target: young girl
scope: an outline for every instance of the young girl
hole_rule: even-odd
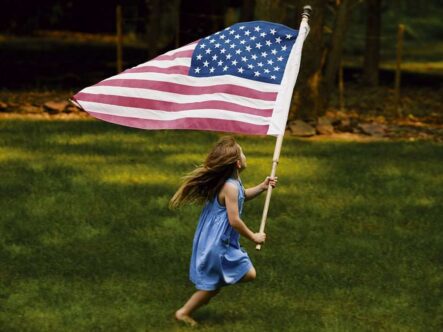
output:
[[[220,291],[220,287],[246,281],[255,280],[256,272],[246,251],[240,245],[238,238],[242,235],[256,244],[261,244],[265,242],[266,237],[265,233],[253,233],[240,218],[243,207],[243,202],[255,197],[267,189],[269,184],[274,188],[277,182],[277,177],[273,178],[267,177],[263,182],[256,186],[245,190],[240,179],[240,174],[246,167],[246,158],[241,148],[231,136],[221,138],[213,148],[202,165],[186,176],[184,182],[169,202],[171,207],[177,207],[184,203],[199,202],[205,202],[194,237],[190,268],[190,279],[198,289],[182,307],[176,311],[175,318],[192,326],[198,323],[191,317],[191,313],[201,306],[207,303]]]

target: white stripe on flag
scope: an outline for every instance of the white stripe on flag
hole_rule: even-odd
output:
[[[277,85],[263,82],[254,82],[250,80],[230,75],[223,75],[223,84],[211,77],[196,77],[177,74],[149,73],[123,73],[113,76],[102,81],[103,82],[116,79],[131,79],[152,80],[166,82],[171,82],[193,86],[202,87],[209,86],[213,86],[229,84],[247,87],[256,90],[264,92],[272,92],[277,93],[279,88]]]
[[[212,109],[193,110],[187,111],[171,112],[143,109],[128,107],[123,107],[112,105],[90,102],[82,101],[81,103],[82,107],[94,112],[105,114],[145,119],[158,120],[173,120],[183,118],[203,118],[214,119],[233,120],[258,125],[269,125],[269,118],[248,114],[228,111]]]

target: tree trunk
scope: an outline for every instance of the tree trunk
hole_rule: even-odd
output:
[[[160,21],[161,17],[160,8],[160,0],[144,0],[147,7],[148,17],[146,28],[147,39],[148,47],[148,53],[149,59],[153,58],[157,55],[158,49],[158,45],[157,43],[160,32]]]
[[[308,4],[312,6],[313,12],[309,22],[310,28],[310,32],[304,44],[300,70],[295,88],[291,111],[289,119],[299,118],[305,120],[315,119],[323,113],[323,99],[320,92],[320,87],[322,79],[322,67],[324,62],[323,29],[325,15],[327,2],[323,0],[313,0],[309,1],[298,1],[301,9],[303,5]]]
[[[366,47],[364,59],[363,76],[363,84],[370,86],[377,86],[379,82],[379,70],[380,48],[381,11],[381,0],[367,0],[367,16],[366,39]]]
[[[340,0],[338,5],[334,27],[331,38],[331,42],[327,58],[324,79],[324,89],[323,94],[325,103],[325,107],[328,104],[329,98],[335,86],[337,74],[341,59],[344,42],[348,25],[351,7],[354,1],[352,0]]]
[[[254,0],[244,0],[243,2],[241,18],[242,21],[252,21],[254,16]]]

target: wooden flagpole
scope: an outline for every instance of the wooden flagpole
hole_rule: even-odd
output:
[[[283,141],[284,133],[279,135],[278,134],[274,151],[272,168],[270,177],[272,178],[275,177],[277,167],[279,160],[282,145]],[[273,186],[269,185],[267,191],[265,203],[261,221],[259,232],[264,232],[267,216],[269,208],[272,191],[272,187]],[[312,10],[311,6],[304,6],[303,10],[302,19],[302,25],[307,24],[308,21],[311,14]],[[261,244],[256,245],[256,250],[261,250]]]
[[[283,140],[284,134],[281,134],[277,136],[276,144],[274,152],[272,168],[270,177],[272,178],[276,175],[276,170],[279,160],[280,153]],[[259,232],[264,232],[266,221],[270,203],[270,201],[272,193],[272,187],[273,186],[269,185],[267,191],[265,203],[262,217]],[[256,250],[260,250],[261,248],[261,244],[257,244],[256,246]]]

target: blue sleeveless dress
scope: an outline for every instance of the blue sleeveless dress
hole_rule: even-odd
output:
[[[221,205],[218,201],[218,195],[211,201],[207,200],[199,219],[198,225],[194,236],[190,267],[190,279],[199,290],[214,290],[223,286],[237,283],[251,268],[253,265],[246,251],[241,247],[239,242],[240,234],[229,224],[226,207]],[[242,213],[245,196],[244,188],[240,180],[230,178],[226,181],[236,185],[238,189],[238,197],[239,215]]]

